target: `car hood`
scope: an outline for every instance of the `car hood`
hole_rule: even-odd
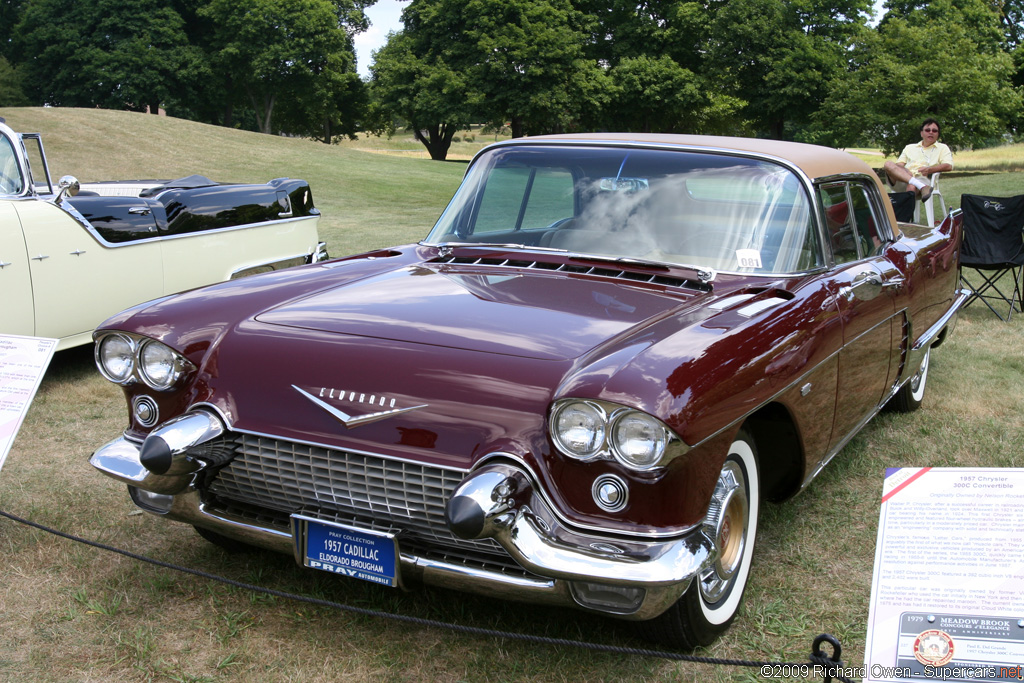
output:
[[[667,316],[694,297],[626,286],[622,283],[591,278],[568,278],[563,274],[513,272],[508,274],[468,267],[411,265],[340,285],[266,310],[255,317],[260,323],[314,331],[407,342],[542,360],[565,360],[577,358],[589,350],[652,319]]]

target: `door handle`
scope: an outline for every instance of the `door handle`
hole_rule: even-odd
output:
[[[855,276],[851,284],[840,288],[839,295],[848,301],[852,301],[856,293],[857,288],[867,285],[871,285],[878,288],[878,292],[874,292],[871,296],[863,297],[867,299],[874,298],[881,291],[887,288],[898,287],[904,285],[904,279],[898,276],[890,279],[884,278],[880,273],[873,271],[865,271]]]

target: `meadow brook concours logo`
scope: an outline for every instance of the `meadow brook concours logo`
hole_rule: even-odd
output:
[[[916,659],[924,665],[934,667],[942,667],[953,659],[954,653],[954,643],[952,637],[944,631],[936,629],[930,629],[919,634],[915,640],[913,652]]]

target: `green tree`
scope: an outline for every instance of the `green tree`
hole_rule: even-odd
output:
[[[833,86],[818,118],[828,141],[841,146],[866,141],[879,145],[888,155],[898,151],[906,144],[917,141],[921,121],[932,116],[942,123],[942,139],[956,149],[979,145],[1006,132],[1007,122],[1021,107],[1021,92],[1010,83],[1014,68],[1012,57],[1004,51],[993,32],[998,33],[999,16],[989,8],[987,22],[979,21],[985,14],[965,14],[956,0],[933,0],[926,9],[889,12],[876,31],[867,34],[853,49],[849,75]],[[971,9],[976,11],[981,3],[972,3]]]
[[[605,71],[584,51],[591,37],[585,14],[575,9],[569,0],[413,0],[403,12],[404,31],[378,53],[374,67],[374,89],[384,107],[407,119],[433,156],[447,149],[445,141],[472,118],[498,126],[510,125],[513,136],[561,131],[579,127],[584,116],[599,109],[607,98],[608,86]]]
[[[657,57],[642,56],[622,58],[610,71],[612,83],[611,100],[606,110],[606,123],[615,130],[645,132],[688,133],[722,133],[738,126],[738,114],[744,103],[740,100],[718,92],[695,73],[681,66],[668,55]]]
[[[828,87],[844,70],[849,45],[866,30],[866,21],[872,5],[871,0],[733,0],[707,7],[713,13],[707,23],[708,41],[704,75],[747,103],[744,113],[764,133],[774,138],[790,137],[788,126],[808,124],[822,102]]]
[[[376,52],[374,62],[370,67],[376,112],[376,132],[393,132],[396,117],[404,120],[417,139],[424,145],[432,160],[444,160],[456,131],[469,126],[471,114],[470,97],[464,75],[448,65],[442,54],[432,49],[431,40],[417,40],[407,30],[390,35],[387,43]]]
[[[355,138],[358,124],[364,119],[367,105],[367,88],[355,70],[353,51],[342,51],[328,56],[327,68],[308,86],[299,91],[290,91],[282,101],[277,119],[282,128],[293,134],[307,135],[329,144],[341,137]]]
[[[9,62],[5,57],[0,56],[0,107],[27,106],[30,102],[23,92],[21,85],[21,78],[18,72]]]
[[[211,0],[198,14],[212,23],[212,63],[227,93],[243,93],[255,112],[259,130],[265,133],[274,132],[273,115],[280,99],[314,90],[321,95],[316,105],[321,111],[310,111],[314,119],[322,114],[328,99],[322,96],[337,79],[331,67],[354,66],[354,60],[346,59],[346,53],[351,53],[351,38],[342,22],[354,19],[366,28],[361,9],[372,4],[374,0],[341,3],[328,0]]]
[[[461,3],[444,0],[460,11],[463,21],[460,39],[463,65],[470,79],[470,86],[477,94],[480,115],[492,124],[501,125],[509,121],[513,136],[563,131],[573,127],[585,111],[599,108],[606,98],[607,86],[604,73],[593,59],[588,58],[584,49],[590,36],[585,15],[574,8],[569,0],[469,0]]]
[[[89,3],[70,3],[65,0],[28,0],[24,6],[21,20],[14,32],[15,51],[24,57],[18,63],[24,75],[24,90],[39,104],[125,108],[140,111],[149,108],[153,113],[173,100],[173,94],[202,67],[203,54],[189,43],[181,16],[172,8],[157,0],[101,0]]]
[[[19,22],[21,17],[24,0],[0,0],[0,57],[14,57],[10,53],[12,42],[14,28]]]

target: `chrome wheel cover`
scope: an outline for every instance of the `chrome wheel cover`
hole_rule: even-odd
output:
[[[698,584],[701,597],[708,604],[715,604],[727,593],[744,557],[749,526],[749,502],[747,498],[745,477],[739,464],[733,461],[727,461],[720,474],[704,524],[705,528],[715,543],[717,554],[714,563],[700,574]]]

